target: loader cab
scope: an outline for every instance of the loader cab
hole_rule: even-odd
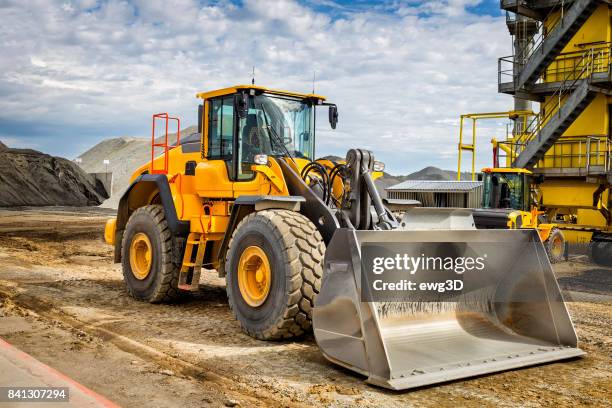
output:
[[[197,95],[204,100],[200,111],[200,129],[203,145],[203,158],[209,160],[221,160],[225,162],[229,181],[236,182],[252,180],[255,176],[252,166],[265,163],[267,157],[289,157],[311,161],[315,158],[315,135],[316,105],[327,105],[324,97],[313,94],[299,94],[273,90],[256,86],[238,86]],[[337,111],[335,105],[331,105],[329,118],[334,128],[337,121]]]
[[[524,211],[530,211],[531,207],[531,195],[532,173],[526,169],[503,168],[487,168],[483,170],[483,208],[490,209],[512,209]]]

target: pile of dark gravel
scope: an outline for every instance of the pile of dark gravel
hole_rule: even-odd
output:
[[[98,205],[107,198],[104,187],[74,163],[64,158],[54,157],[34,150],[9,148],[0,141],[0,207],[25,206],[51,206],[55,205],[70,206],[94,206]]]

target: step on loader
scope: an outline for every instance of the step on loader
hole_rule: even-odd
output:
[[[198,290],[200,274],[216,272],[225,279],[229,304],[242,330],[259,340],[285,340],[312,331],[324,355],[331,361],[367,376],[367,382],[392,389],[404,389],[583,355],[541,241],[534,230],[475,230],[472,215],[468,210],[409,209],[401,217],[386,208],[373,182],[385,168],[368,150],[350,148],[345,159],[315,158],[315,117],[325,107],[331,128],[336,129],[339,110],[322,96],[275,90],[253,85],[242,85],[200,94],[198,133],[181,137],[179,120],[164,113],[153,116],[151,161],[135,171],[130,184],[120,201],[117,216],[106,224],[105,238],[114,248],[114,261],[121,264],[128,292],[133,298],[154,303],[171,301],[189,291]],[[176,137],[167,134],[176,123]]]

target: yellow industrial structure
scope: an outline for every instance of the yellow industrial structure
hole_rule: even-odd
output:
[[[481,113],[462,114],[460,117],[458,155],[458,163],[457,180],[460,181],[462,174],[462,164],[463,152],[471,153],[471,176],[473,182],[477,179],[476,164],[477,128],[478,121],[485,120],[512,119],[515,123],[520,122],[523,127],[526,127],[530,119],[535,115],[532,110],[524,111],[493,112]],[[465,122],[471,120],[471,143],[466,143],[464,134]]]
[[[568,242],[579,244],[591,243],[593,257],[597,262],[612,263],[612,124],[611,120],[612,110],[612,2],[605,0],[501,0],[501,8],[506,10],[507,25],[513,38],[514,55],[499,59],[498,87],[500,92],[515,96],[515,111],[531,111],[531,103],[540,103],[539,113],[528,118],[519,115],[506,139],[501,141],[493,140],[494,152],[494,166],[529,170],[542,177],[537,184],[537,207],[545,213],[547,221],[558,225]],[[468,150],[470,146],[464,147],[460,141],[459,151]]]
[[[168,141],[168,124],[181,121],[164,113],[153,115],[151,162],[137,169],[120,201],[116,218],[107,222],[104,238],[114,247],[115,262],[121,263],[128,292],[137,299],[154,303],[173,300],[183,292],[199,290],[200,274],[205,270],[225,278],[228,302],[243,331],[259,340],[280,340],[298,336],[312,329],[316,340],[326,359],[367,376],[370,383],[394,389],[403,389],[580,356],[575,333],[541,241],[533,229],[477,231],[470,210],[411,209],[399,220],[384,204],[373,182],[385,167],[368,150],[350,149],[345,159],[337,162],[315,158],[315,134],[316,112],[326,105],[329,124],[335,129],[338,118],[337,107],[322,96],[275,90],[253,85],[242,85],[199,94],[199,133]],[[393,288],[375,298],[376,284],[382,278],[374,268],[391,268],[404,277],[410,257],[414,269],[447,273],[457,281],[458,276],[475,287],[445,298],[438,288],[426,299],[408,292],[395,302]],[[166,132],[160,139],[154,130],[159,120]],[[389,278],[394,288],[406,281]],[[434,275],[424,272],[416,278],[426,279]]]

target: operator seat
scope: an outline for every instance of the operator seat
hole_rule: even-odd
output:
[[[242,156],[244,161],[250,162],[254,161],[254,155],[263,153],[258,124],[257,114],[248,114],[246,118],[246,122],[243,129],[242,146],[243,153]]]

